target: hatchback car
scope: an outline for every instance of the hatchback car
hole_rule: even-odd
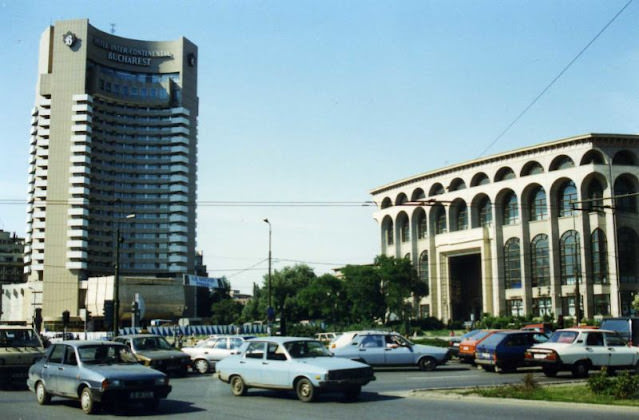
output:
[[[520,367],[530,364],[525,357],[526,350],[536,344],[546,342],[549,337],[540,332],[530,331],[498,331],[487,338],[477,345],[475,363],[481,366],[484,370],[501,372],[512,371]]]
[[[192,347],[183,347],[181,350],[190,356],[193,368],[198,372],[202,374],[208,373],[211,369],[215,367],[216,363],[222,359],[236,352],[247,339],[254,338],[254,336],[218,336],[201,341]]]
[[[151,334],[133,334],[116,337],[114,341],[127,345],[140,363],[167,373],[175,373],[179,375],[185,375],[191,364],[191,359],[189,355],[177,349],[168,343],[165,338],[159,335]]]
[[[572,328],[556,331],[546,343],[534,345],[527,351],[526,357],[531,363],[542,366],[543,371],[546,376],[553,377],[561,370],[571,371],[574,377],[582,377],[587,376],[589,369],[606,367],[610,370],[621,368],[632,368],[639,372],[639,348],[629,346],[622,336],[615,331]]]
[[[416,366],[423,370],[432,371],[439,365],[445,364],[450,358],[450,352],[449,348],[415,344],[397,333],[383,332],[365,332],[354,337],[349,344],[332,350],[335,356],[351,359],[375,366]]]
[[[354,399],[360,394],[362,386],[375,379],[372,368],[364,364],[345,359],[333,357],[321,342],[313,339],[292,337],[267,337],[248,340],[240,354],[227,357],[217,363],[216,374],[219,379],[231,385],[231,390],[235,396],[244,396],[249,388],[256,388],[294,390],[299,400],[306,402],[313,401],[320,392],[343,392],[347,399]]]
[[[91,414],[100,403],[111,406],[122,403],[143,403],[148,409],[157,409],[160,399],[166,398],[171,390],[168,377],[164,373],[140,365],[127,347],[120,343],[105,341],[65,341],[51,345],[44,356],[30,367],[27,382],[29,389],[35,393],[37,402],[42,405],[48,404],[53,396],[57,396],[79,400],[81,408],[86,414]]]

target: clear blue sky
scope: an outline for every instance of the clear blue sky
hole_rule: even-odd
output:
[[[345,1],[341,0],[221,1],[59,1],[7,0],[0,2],[0,32],[4,44],[0,51],[0,80],[4,81],[0,106],[0,228],[24,236],[30,112],[34,102],[39,38],[44,28],[58,20],[88,17],[93,26],[124,37],[149,40],[172,40],[184,35],[199,46],[199,172],[198,201],[264,202],[364,202],[370,199],[369,190],[389,182],[477,157],[622,8],[628,0],[441,1]],[[274,269],[306,261],[319,275],[345,263],[370,263],[380,251],[380,236],[371,207],[213,206],[203,204],[198,207],[198,249],[203,250],[210,276],[228,276],[234,289],[250,292],[255,281],[260,285],[267,270],[268,230],[264,217],[272,222]],[[639,133],[639,2],[634,1],[516,125],[487,151],[487,155],[589,132]]]

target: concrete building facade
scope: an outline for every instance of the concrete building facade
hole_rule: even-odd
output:
[[[44,321],[60,319],[62,311],[69,310],[73,318],[84,305],[87,278],[114,275],[115,245],[119,245],[119,270],[122,275],[176,278],[195,270],[197,153],[197,47],[184,37],[174,41],[144,41],[119,37],[93,28],[86,19],[57,22],[43,32],[40,43],[39,70],[31,127],[28,202],[28,221],[25,242],[25,272],[30,283],[37,283],[42,290],[41,304]]]
[[[630,314],[631,301],[639,291],[639,216],[638,212],[639,170],[639,135],[589,134],[538,145],[450,166],[387,184],[370,191],[378,208],[374,216],[380,227],[381,252],[389,256],[410,258],[422,279],[429,284],[430,294],[419,303],[422,315],[431,315],[444,320],[476,320],[483,314],[575,317],[578,309],[581,319]]]

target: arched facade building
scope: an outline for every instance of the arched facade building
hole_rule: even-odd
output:
[[[423,281],[428,282],[430,294],[420,301],[420,314],[447,320],[473,320],[485,313],[495,315],[576,316],[576,300],[581,302],[579,309],[582,318],[628,315],[633,297],[639,292],[639,221],[638,206],[639,176],[639,135],[587,134],[465,162],[397,181],[374,189],[371,193],[378,208],[374,216],[380,227],[381,254],[389,256],[410,258]]]

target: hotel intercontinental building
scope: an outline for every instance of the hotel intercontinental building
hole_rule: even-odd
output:
[[[87,19],[57,22],[45,30],[41,38],[35,106],[32,113],[28,183],[28,222],[25,243],[25,270],[34,306],[41,307],[44,320],[60,320],[62,311],[69,310],[71,317],[77,317],[87,301],[87,278],[114,275],[115,249],[119,246],[119,270],[121,274],[173,278],[193,272],[195,267],[197,128],[198,105],[197,88],[197,47],[185,38],[167,42],[143,41],[119,37],[93,28]],[[26,310],[27,320],[32,311]]]
[[[379,224],[382,255],[410,258],[421,279],[429,284],[429,295],[418,302],[421,315],[460,321],[477,320],[483,314],[575,317],[578,301],[580,319],[629,315],[632,300],[639,292],[639,215],[638,211],[639,171],[639,135],[589,134],[542,144],[446,167],[390,183],[375,189],[371,193],[378,208],[375,218]]]

